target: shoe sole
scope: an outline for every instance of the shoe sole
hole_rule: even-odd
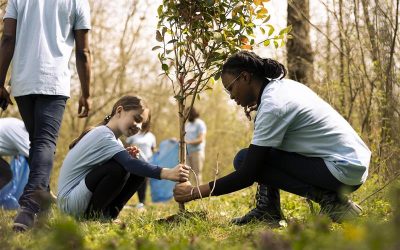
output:
[[[13,231],[18,232],[22,232],[27,231],[29,227],[27,225],[19,223],[14,223],[13,226]]]
[[[349,207],[343,212],[342,212],[341,216],[340,216],[334,220],[333,221],[337,223],[342,223],[345,221],[352,220],[359,216],[362,212],[363,208],[356,203],[352,201],[350,201]]]

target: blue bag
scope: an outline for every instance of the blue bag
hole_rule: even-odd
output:
[[[176,140],[168,139],[161,142],[159,146],[159,151],[154,154],[149,161],[151,163],[155,165],[159,165],[163,167],[171,168],[175,167],[178,163],[179,155],[179,144]],[[173,197],[173,189],[176,183],[168,180],[164,180],[150,179],[151,195],[153,202],[165,202],[169,200]]]
[[[25,186],[28,180],[29,174],[29,166],[26,158],[21,155],[17,155],[19,156],[12,157],[11,163],[10,165],[12,173],[12,180],[5,186],[0,190],[0,208],[8,209],[10,210],[19,208],[19,204],[18,201],[23,192]]]

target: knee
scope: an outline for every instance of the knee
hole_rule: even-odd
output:
[[[237,170],[240,168],[244,161],[246,157],[248,150],[248,148],[244,148],[239,151],[238,152],[234,158],[233,163],[233,165],[236,171]]]

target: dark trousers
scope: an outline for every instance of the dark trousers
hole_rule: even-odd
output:
[[[144,182],[144,177],[143,177],[128,173],[122,166],[113,159],[93,169],[85,178],[85,183],[88,188],[93,194],[85,214],[89,219],[97,216],[102,216],[112,218],[116,218],[124,206]]]
[[[0,156],[0,190],[9,183],[12,179],[12,173],[10,165],[2,158]]]
[[[308,157],[295,153],[288,152],[276,149],[272,149],[268,156],[268,165],[259,170],[259,174],[256,178],[257,183],[267,186],[270,199],[275,200],[279,199],[279,189],[304,197],[309,198],[319,203],[322,195],[330,194],[338,196],[345,191],[350,192],[354,191],[360,187],[360,185],[354,186],[350,186],[343,183],[336,179],[331,173],[322,158]],[[233,163],[235,169],[239,169],[245,159],[248,149],[246,148],[239,151],[235,157]]]
[[[27,95],[15,98],[22,118],[29,134],[30,143],[29,158],[28,160],[30,168],[29,178],[22,195],[19,200],[21,208],[30,212],[36,213],[40,211],[40,205],[35,199],[35,192],[40,190],[44,191],[48,191],[49,181],[51,172],[53,165],[54,157],[58,135],[65,108],[67,97],[63,96],[41,95]]]
[[[139,188],[137,192],[138,192],[138,198],[140,203],[145,203],[146,196],[147,184],[147,178],[145,178],[145,181],[144,179],[143,183]]]

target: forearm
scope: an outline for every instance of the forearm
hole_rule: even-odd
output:
[[[79,78],[81,85],[82,96],[86,98],[90,97],[90,92],[91,72],[91,54],[89,49],[82,49],[78,50],[77,48],[76,53],[76,65]]]
[[[217,196],[226,194],[230,193],[246,188],[250,186],[254,183],[255,179],[255,177],[244,173],[239,171],[235,171],[219,179],[214,182],[209,182],[207,185],[211,191],[214,187],[214,189],[212,193],[213,196]]]
[[[165,179],[170,180],[171,178],[171,169],[167,168],[161,168],[160,177],[160,179]]]
[[[113,156],[113,157],[119,164],[125,168],[127,172],[140,176],[153,178],[158,179],[162,178],[161,177],[162,168],[159,167],[137,159],[131,157],[127,151],[126,150],[120,152]]]
[[[188,144],[191,145],[196,145],[202,143],[203,140],[201,139],[196,139],[194,140],[185,142]]]
[[[15,46],[15,39],[13,36],[9,36],[4,34],[1,39],[0,46],[0,87],[3,87],[5,83],[7,72],[9,68],[11,61],[13,57]]]
[[[204,134],[199,135],[196,139],[195,139],[191,141],[187,141],[186,143],[190,145],[196,145],[202,143],[204,139]]]
[[[244,161],[242,165],[239,169],[226,176],[219,179],[215,182],[215,187],[212,195],[217,195],[215,196],[231,193],[245,188],[251,186],[254,182],[258,180],[258,176],[260,175],[260,171],[268,167],[267,156],[270,152],[271,148],[267,147],[263,147],[252,145],[250,145],[248,152]],[[211,190],[214,185],[214,181],[208,184]]]
[[[198,199],[209,196],[212,190],[209,185],[210,184],[204,184],[197,187],[193,187],[192,198],[194,199]]]

